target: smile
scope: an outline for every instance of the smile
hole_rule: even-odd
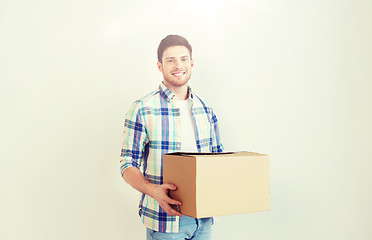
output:
[[[173,73],[171,74],[177,77],[180,77],[184,75],[186,73],[184,72],[174,72],[176,73]]]

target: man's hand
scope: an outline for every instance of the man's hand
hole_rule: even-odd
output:
[[[166,183],[167,184],[157,185],[149,182],[143,175],[138,168],[134,167],[129,167],[124,172],[124,176],[125,181],[129,183],[132,187],[141,192],[155,199],[167,214],[173,216],[178,216],[182,217],[182,214],[174,209],[170,206],[173,205],[178,208],[182,203],[173,199],[168,196],[169,190],[176,190],[177,188],[175,185]]]
[[[179,201],[170,198],[168,194],[170,190],[176,190],[177,188],[175,185],[166,183],[165,184],[159,185],[152,185],[152,189],[150,193],[150,196],[154,198],[168,215],[182,217],[182,214],[173,208],[171,205],[175,205],[177,207],[183,204]]]

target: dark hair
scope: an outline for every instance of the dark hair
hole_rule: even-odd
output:
[[[187,39],[181,36],[177,35],[169,35],[166,37],[160,42],[157,52],[158,61],[161,63],[162,63],[163,52],[168,48],[172,46],[184,46],[188,49],[190,54],[190,58],[192,59],[192,48]]]

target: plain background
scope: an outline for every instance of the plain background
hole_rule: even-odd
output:
[[[187,37],[194,49],[195,66],[190,83],[195,92],[207,99],[214,108],[219,120],[225,150],[247,150],[271,154],[271,211],[222,217],[217,218],[213,236],[215,240],[235,239],[276,240],[320,239],[357,240],[372,239],[372,161],[370,148],[372,141],[372,6],[371,0],[249,1],[140,1],[112,0],[102,1],[72,0],[60,1],[36,0],[0,1],[0,104],[1,108],[0,225],[0,240],[26,239],[30,240],[51,239],[133,240],[144,239],[145,230],[137,215],[139,194],[122,180],[119,169],[119,162],[124,116],[133,101],[156,89],[163,77],[156,68],[156,50],[160,40],[169,34],[179,34]]]

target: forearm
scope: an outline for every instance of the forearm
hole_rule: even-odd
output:
[[[135,167],[129,167],[124,171],[123,176],[125,181],[135,189],[153,198],[157,201],[164,211],[166,211],[169,215],[174,216],[183,216],[179,212],[172,208],[171,205],[182,205],[182,202],[171,199],[168,195],[169,190],[176,190],[177,188],[175,185],[167,183],[166,184],[158,185],[154,184],[147,180],[139,169]]]
[[[129,167],[124,171],[123,176],[124,180],[135,189],[140,192],[150,196],[153,197],[153,191],[154,187],[157,187],[152,183],[147,180],[139,169],[135,167]]]

